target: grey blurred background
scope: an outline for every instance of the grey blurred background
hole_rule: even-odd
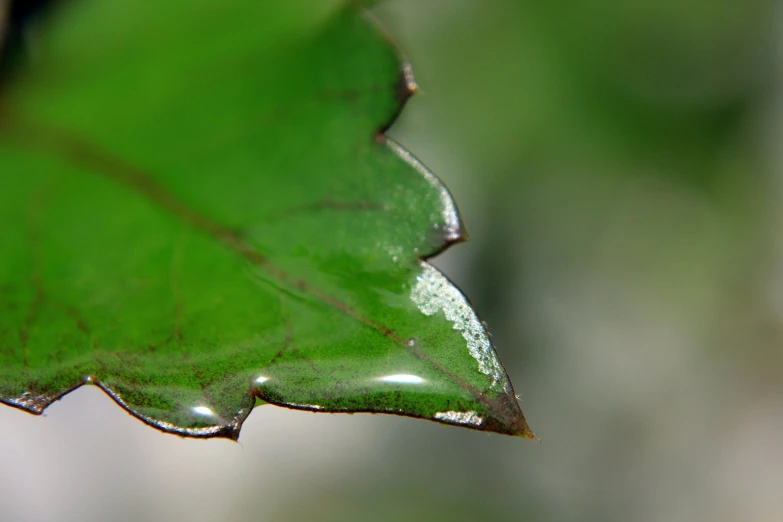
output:
[[[472,239],[435,260],[465,290],[490,328],[539,443],[388,416],[311,414],[266,406],[253,411],[238,442],[185,440],[153,430],[128,416],[95,388],[83,388],[51,407],[43,419],[0,407],[0,512],[2,521],[272,520],[277,521],[646,521],[777,522],[783,520],[783,205],[783,6],[772,0],[615,1],[513,0],[389,0],[371,11],[411,58],[421,88],[391,132],[446,180],[460,207]]]

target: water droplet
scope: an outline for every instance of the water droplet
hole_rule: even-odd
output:
[[[419,376],[411,374],[394,374],[392,375],[388,375],[377,378],[377,380],[384,382],[392,383],[411,384],[422,384],[426,380]]]
[[[213,411],[209,408],[205,406],[197,406],[193,408],[192,407],[192,411],[197,414],[207,416],[214,416],[214,415]]]

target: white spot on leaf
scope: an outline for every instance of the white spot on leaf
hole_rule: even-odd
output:
[[[425,379],[419,376],[410,374],[394,374],[392,375],[388,375],[378,378],[379,381],[391,383],[416,384],[420,384],[425,382]]]
[[[478,426],[483,423],[483,418],[474,411],[465,412],[449,411],[444,412],[439,412],[434,415],[435,419],[451,423],[462,425],[466,425],[466,424]]]
[[[459,214],[454,203],[451,195],[441,181],[419,160],[396,142],[387,136],[385,139],[388,146],[393,150],[404,160],[422,175],[428,183],[438,191],[439,196],[441,203],[441,219],[443,219],[442,230],[442,236],[445,241],[455,241],[462,237]],[[416,247],[413,252],[419,252]]]
[[[461,332],[463,337],[466,341],[469,352],[478,363],[479,371],[491,377],[491,388],[497,391],[505,391],[506,382],[505,373],[498,360],[485,329],[462,293],[444,276],[436,269],[427,263],[421,262],[422,271],[411,291],[411,299],[425,315],[431,316],[442,310],[447,320],[453,322],[453,328]]]

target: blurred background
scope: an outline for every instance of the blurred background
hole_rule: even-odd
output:
[[[421,88],[390,132],[445,180],[461,209],[472,239],[434,260],[465,290],[490,329],[539,443],[388,416],[311,414],[266,406],[253,411],[238,442],[197,441],[161,434],[128,416],[96,388],[82,388],[51,407],[43,419],[0,407],[0,512],[2,521],[272,520],[277,521],[647,521],[776,522],[783,520],[783,151],[783,6],[775,0],[616,1],[510,0],[387,0],[371,12],[410,56]]]

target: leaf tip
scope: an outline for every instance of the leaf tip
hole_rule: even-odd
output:
[[[511,417],[507,417],[499,421],[498,425],[492,427],[500,433],[529,440],[538,440],[536,436],[530,428],[520,408],[517,410],[516,414]]]
[[[406,104],[410,97],[420,90],[413,74],[412,63],[407,60],[403,62],[399,72],[398,83],[396,89],[396,97],[400,108]]]
[[[522,425],[520,431],[516,435],[521,438],[529,440],[533,440],[540,441],[526,423],[523,418]]]
[[[529,426],[513,391],[508,394],[502,394],[498,396],[491,402],[492,406],[492,413],[487,419],[484,428],[485,430],[529,440],[538,440],[536,436]]]
[[[410,98],[420,90],[414,77],[412,65],[409,61],[403,60],[398,71],[397,81],[393,89],[394,99],[394,107],[390,116],[377,130],[374,137],[376,142],[383,145],[387,139],[386,134],[391,127],[399,117]]]
[[[529,427],[524,417],[520,411],[518,415],[512,419],[504,419],[496,421],[496,423],[489,423],[486,427],[487,430],[502,434],[529,440],[539,440],[534,433]]]

